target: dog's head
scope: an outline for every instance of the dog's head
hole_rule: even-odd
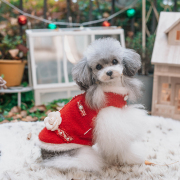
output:
[[[129,95],[129,100],[134,101],[141,96],[141,82],[131,77],[135,75],[138,70],[141,66],[141,60],[139,55],[135,51],[121,47],[120,42],[112,38],[102,38],[104,39],[99,39],[93,42],[87,49],[84,54],[84,58],[78,62],[75,66],[72,71],[74,79],[79,86],[81,90],[86,90],[86,102],[91,108],[95,109],[99,109],[103,107],[106,102],[103,88],[109,88],[111,92],[114,92],[113,87],[121,86]]]
[[[93,42],[87,49],[84,54],[84,55],[83,59],[78,62],[75,66],[72,71],[74,79],[79,86],[80,86],[81,90],[87,90],[93,85],[99,83],[106,83],[115,81],[119,81],[122,74],[125,76],[130,77],[134,76],[141,66],[141,60],[139,54],[132,50],[123,48],[118,41],[112,38],[102,38],[104,39],[99,39]]]

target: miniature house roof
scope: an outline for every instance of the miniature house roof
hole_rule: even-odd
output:
[[[174,12],[161,12],[160,15],[156,37],[154,46],[152,58],[151,60],[152,64],[163,64],[176,65],[180,66],[180,45],[172,45],[168,44],[168,40],[167,33],[180,22],[180,13]]]
[[[166,33],[167,33],[174,27],[179,23],[180,23],[180,16],[179,19],[172,24],[165,32]]]

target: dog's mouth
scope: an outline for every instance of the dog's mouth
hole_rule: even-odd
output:
[[[119,77],[114,76],[110,76],[110,78],[108,75],[105,81],[113,81],[117,79]]]
[[[104,82],[118,81],[120,79],[121,75],[121,73],[117,71],[113,71],[112,75],[109,76],[107,73],[103,73],[103,75],[101,75],[98,77],[99,81]]]

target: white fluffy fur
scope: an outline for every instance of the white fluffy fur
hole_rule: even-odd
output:
[[[71,143],[69,144],[57,144],[47,143],[43,142],[38,139],[37,139],[35,143],[35,145],[39,146],[40,148],[45,149],[49,151],[65,151],[69,150],[83,147],[83,145]]]
[[[116,82],[111,83],[113,84],[109,83],[108,86],[106,84],[102,84],[99,88],[102,88],[100,89],[104,92],[112,92],[117,94],[126,95],[124,94],[129,94],[129,91],[124,87],[123,86],[121,81],[120,80]]]
[[[98,115],[96,120],[95,129],[95,142],[97,143],[99,150],[108,163],[113,163],[111,164],[117,163],[121,164],[125,163],[130,164],[139,164],[144,162],[145,158],[145,148],[141,142],[143,135],[143,131],[145,124],[146,114],[144,110],[138,109],[134,106],[130,106],[125,108],[120,109],[115,107],[108,107],[101,110]]]
[[[53,167],[58,168],[62,170],[67,170],[73,168],[77,168],[86,171],[93,171],[100,172],[102,168],[104,165],[103,160],[93,148],[88,146],[85,146],[76,150],[78,150],[78,153],[74,156],[70,156],[66,155],[52,158],[49,162],[49,160],[45,160],[43,163],[43,165],[49,167]]]
[[[98,110],[99,108],[100,107],[101,107],[105,104],[106,100],[104,94],[104,92],[101,86],[98,86],[96,90],[93,94],[91,98],[97,100],[93,102],[95,103],[94,104],[97,108]],[[92,88],[94,87],[89,87]],[[88,104],[87,101],[86,103]]]
[[[108,107],[104,108],[99,112],[97,117],[95,121],[94,138],[96,145],[97,145],[98,153],[91,148],[86,146],[80,147],[80,150],[76,156],[61,156],[45,161],[44,166],[53,167],[59,168],[65,170],[65,169],[76,168],[84,170],[94,171],[98,171],[105,165],[102,158],[106,161],[107,164],[125,164],[123,163],[132,164],[142,164],[145,159],[145,148],[143,144],[142,145],[143,130],[145,126],[145,121],[147,117],[146,112],[141,109],[137,109],[142,106],[130,105],[132,106],[122,108],[122,109],[114,107]],[[68,144],[64,144],[63,147],[64,150],[72,147]],[[101,93],[103,92],[103,88],[99,86],[99,91],[95,91]],[[50,150],[48,145],[42,149]],[[75,145],[72,149],[76,149]],[[128,93],[125,90],[124,93]],[[113,88],[110,90],[113,91]]]
[[[137,72],[141,65],[140,56],[133,51],[122,48],[119,42],[112,38],[105,38],[94,41],[87,49],[84,54],[84,58],[74,67],[72,73],[74,79],[80,87],[82,89],[86,91],[86,103],[92,108],[100,111],[95,121],[95,127],[93,136],[99,151],[99,155],[90,147],[81,147],[79,152],[77,155],[69,157],[61,157],[63,156],[56,157],[45,162],[45,166],[51,166],[63,169],[69,169],[70,167],[74,167],[85,170],[98,170],[103,167],[104,163],[102,163],[101,156],[105,159],[107,163],[130,164],[139,164],[144,162],[145,158],[145,151],[141,141],[143,125],[146,114],[144,110],[140,110],[132,106],[120,109],[120,108],[111,107],[103,108],[106,102],[106,97],[104,92],[113,92],[122,95],[129,94],[129,100],[134,100],[140,97],[141,82],[131,77]],[[49,150],[48,147],[43,149]],[[64,144],[65,149],[66,144]]]
[[[124,108],[109,107],[101,109],[95,121],[94,140],[97,145],[98,153],[91,148],[92,147],[87,148],[86,146],[79,146],[75,144],[70,145],[72,144],[55,145],[44,143],[39,143],[40,147],[47,150],[52,150],[54,147],[54,151],[67,151],[65,150],[80,148],[80,150],[78,154],[74,156],[60,156],[49,159],[44,161],[44,166],[53,167],[59,168],[65,170],[65,169],[76,168],[84,170],[94,171],[98,171],[105,165],[102,158],[106,161],[106,164],[142,164],[145,159],[145,148],[141,141],[141,137],[143,137],[143,132],[145,120],[147,116],[145,111],[134,106],[124,107]],[[93,99],[95,99],[96,106],[102,106],[106,101],[104,94],[104,92],[113,92],[122,95],[129,94],[129,98],[133,98],[133,90],[132,92],[125,87],[123,87],[122,81],[119,77],[115,80],[108,84],[104,83],[97,86],[96,90],[92,96]]]
[[[128,89],[129,99],[131,102],[136,102],[137,100],[137,98],[133,90],[133,88],[129,87],[130,88],[126,88]],[[137,80],[139,79],[131,78],[133,79],[129,79],[129,82],[130,80],[132,84],[138,87],[142,87],[143,86],[141,81]]]
[[[0,124],[0,149],[1,153],[0,158],[0,180],[36,180],[40,179],[47,180],[99,180],[148,180],[178,180],[180,173],[180,162],[173,163],[179,161],[180,153],[180,122],[174,120],[161,117],[148,116],[145,120],[147,127],[145,135],[143,137],[143,145],[148,148],[146,160],[160,165],[152,166],[148,166],[144,164],[140,165],[130,165],[126,164],[122,166],[110,166],[102,171],[101,175],[95,173],[73,169],[63,172],[56,168],[44,167],[41,164],[41,159],[40,148],[34,145],[34,143],[39,133],[44,126],[44,122],[24,122]],[[31,132],[32,134],[31,140],[27,140],[27,134]],[[171,165],[165,165],[175,163]],[[158,166],[163,165],[165,166]]]

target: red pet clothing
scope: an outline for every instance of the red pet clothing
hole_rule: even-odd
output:
[[[60,123],[58,130],[53,131],[49,130],[46,129],[46,127],[40,132],[39,136],[39,140],[46,143],[56,144],[73,143],[83,145],[87,145],[92,146],[93,144],[92,140],[93,134],[94,121],[99,111],[100,110],[94,110],[88,107],[85,102],[85,93],[80,95],[76,96],[67,104],[60,110],[60,114],[62,119],[61,125]],[[109,93],[105,93],[106,99],[106,103],[105,107],[112,106],[120,108],[124,107],[126,104],[126,96],[121,95],[108,92]]]

